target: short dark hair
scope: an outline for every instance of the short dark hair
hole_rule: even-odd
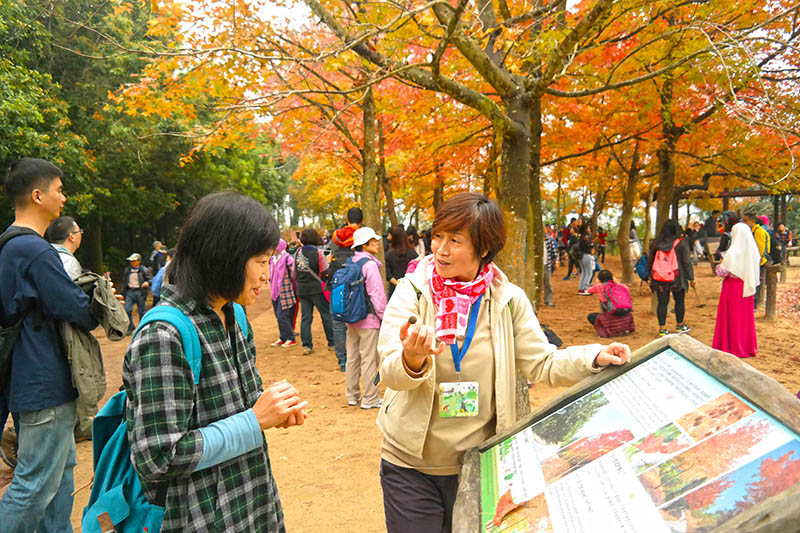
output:
[[[13,161],[7,172],[4,184],[6,192],[16,205],[23,203],[24,199],[29,196],[32,191],[50,184],[54,179],[63,177],[63,172],[55,165],[45,160],[36,158],[24,158]]]
[[[606,283],[613,280],[613,274],[608,270],[601,270],[598,274],[598,280],[602,283]]]
[[[467,229],[476,252],[480,260],[481,268],[493,261],[504,246],[506,238],[506,230],[503,214],[495,202],[482,194],[474,192],[463,192],[455,195],[444,202],[436,213],[432,228],[433,232],[441,231],[454,232]]]
[[[44,236],[47,241],[51,243],[60,244],[65,242],[73,231],[76,225],[76,222],[73,217],[67,216],[60,216],[52,221],[45,232]]]
[[[363,213],[361,209],[357,207],[353,207],[348,210],[347,215],[346,214],[348,223],[353,224],[358,224],[362,223],[363,219]]]
[[[211,297],[219,297],[229,301],[235,300],[244,289],[246,265],[251,258],[269,251],[277,246],[280,236],[278,225],[274,217],[261,203],[238,192],[225,191],[211,194],[201,198],[193,208],[181,230],[174,256],[165,274],[181,294],[200,302],[208,303]]]
[[[313,245],[318,246],[321,244],[321,240],[316,230],[312,228],[305,228],[302,232],[300,238],[300,242],[304,245]]]

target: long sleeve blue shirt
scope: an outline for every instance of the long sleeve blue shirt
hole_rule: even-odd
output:
[[[64,320],[89,332],[98,325],[90,313],[90,299],[68,276],[55,249],[45,239],[31,235],[22,235],[9,240],[0,251],[0,320],[5,327],[16,322],[28,306],[39,309],[42,313],[32,312],[27,315],[13,349],[11,377],[8,392],[8,406],[12,412],[34,411],[63,404],[75,399],[78,395],[72,385],[71,372],[55,321]]]

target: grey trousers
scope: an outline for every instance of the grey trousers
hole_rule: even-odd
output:
[[[378,357],[377,346],[379,334],[379,329],[374,329],[347,327],[346,395],[349,401],[358,401],[360,397],[363,404],[375,404],[380,398],[378,385],[374,383],[378,370]],[[363,397],[359,387],[359,380],[363,386]]]
[[[545,264],[543,271],[543,282],[544,304],[548,305],[552,303],[552,297],[553,293],[551,283],[551,273]]]

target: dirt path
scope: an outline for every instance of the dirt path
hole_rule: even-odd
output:
[[[248,310],[258,346],[258,366],[265,383],[287,377],[311,404],[310,417],[304,426],[287,430],[269,430],[267,434],[273,470],[279,487],[286,516],[287,529],[292,532],[349,531],[377,532],[384,530],[381,492],[378,474],[380,435],[375,423],[376,410],[365,411],[347,406],[344,394],[344,374],[339,371],[334,354],[327,351],[318,315],[313,327],[316,352],[308,356],[302,356],[300,346],[284,349],[268,346],[276,337],[277,326],[269,303],[266,297]],[[800,391],[800,356],[798,352],[797,323],[785,318],[772,325],[765,322],[760,311],[756,321],[760,351],[758,357],[746,361],[775,379],[792,392]],[[542,309],[539,321],[551,326],[567,344],[596,342],[597,338],[585,315],[598,309],[596,297],[577,296],[577,280],[563,281],[564,267],[557,271],[553,282],[555,307]],[[687,322],[692,328],[691,335],[707,344],[711,344],[720,286],[707,264],[701,264],[696,272],[701,309],[693,294],[687,295]],[[649,312],[649,296],[639,296],[637,283],[632,290],[637,331],[623,340],[636,349],[656,337],[657,321]],[[125,343],[112,343],[103,337],[99,339],[103,348],[108,376],[108,395],[114,394],[121,383],[120,372]],[[91,442],[78,443],[78,466],[75,471],[76,487],[85,485],[92,477]],[[85,489],[76,494],[72,525],[79,531],[82,511],[90,492]],[[562,391],[539,385],[532,388],[532,404],[538,405]],[[800,280],[800,267],[789,270],[789,281],[779,288],[785,290]],[[609,257],[607,266],[618,276],[621,272],[618,257]],[[7,483],[9,471],[0,469],[0,487]],[[674,318],[669,318],[668,327],[674,327]]]

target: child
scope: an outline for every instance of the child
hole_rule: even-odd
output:
[[[617,284],[613,279],[613,274],[607,270],[601,270],[598,275],[599,283],[588,288],[588,293],[599,295],[602,313],[590,313],[587,317],[588,321],[593,325],[600,337],[608,337],[627,334],[636,330],[632,312],[632,301],[628,289],[625,285]]]

